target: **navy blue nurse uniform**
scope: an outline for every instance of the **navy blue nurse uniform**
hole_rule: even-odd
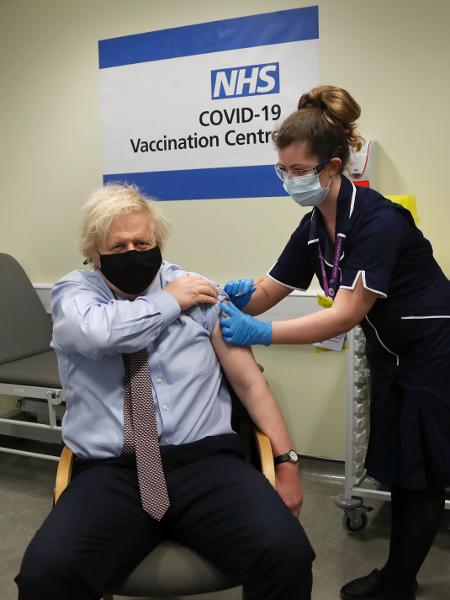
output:
[[[416,226],[409,211],[386,199],[374,190],[355,186],[343,176],[337,203],[336,232],[345,235],[339,265],[341,288],[353,289],[360,277],[366,288],[380,296],[361,324],[366,338],[366,353],[371,373],[371,429],[366,461],[367,473],[382,483],[401,486],[405,489],[416,490],[431,488],[441,489],[450,485],[450,283],[433,257],[431,245]],[[324,288],[318,247],[324,256],[328,279],[330,281],[334,250],[319,210],[315,209],[302,219],[268,276],[289,287],[306,290],[315,273]]]

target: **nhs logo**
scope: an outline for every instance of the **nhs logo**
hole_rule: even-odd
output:
[[[212,99],[216,99],[231,98],[264,94],[279,93],[280,88],[279,75],[279,62],[270,63],[213,70],[211,72],[211,95]]]

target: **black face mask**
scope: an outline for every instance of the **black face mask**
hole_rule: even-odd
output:
[[[132,250],[119,254],[106,254],[100,255],[100,270],[105,277],[120,290],[128,294],[138,294],[146,289],[151,283],[155,277],[162,263],[162,258],[160,250],[158,246],[149,250],[143,251]]]

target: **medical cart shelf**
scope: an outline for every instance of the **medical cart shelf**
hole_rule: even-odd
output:
[[[346,530],[352,534],[364,529],[368,523],[368,514],[372,509],[364,504],[363,499],[390,500],[390,492],[382,489],[376,481],[366,475],[364,461],[367,448],[370,424],[369,419],[370,400],[369,371],[365,351],[365,338],[361,328],[356,326],[347,336],[347,427],[344,493],[338,496],[335,500],[337,506],[344,510],[343,525]],[[450,509],[450,499],[445,502],[446,509]]]

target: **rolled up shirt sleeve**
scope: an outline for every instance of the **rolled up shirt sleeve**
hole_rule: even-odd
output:
[[[218,319],[220,311],[220,303],[229,300],[228,296],[222,288],[218,287],[218,298],[216,304],[202,304],[194,306],[187,311],[191,318],[200,324],[208,333],[211,336]]]
[[[150,295],[140,296],[133,301],[116,299],[100,281],[95,279],[95,273],[74,272],[56,283],[52,291],[52,300],[53,332],[52,347],[67,352],[76,352],[94,359],[119,353],[131,353],[146,347],[159,337],[162,331],[180,315],[180,307],[173,297],[162,290]],[[84,277],[91,278],[90,285],[84,285]]]

